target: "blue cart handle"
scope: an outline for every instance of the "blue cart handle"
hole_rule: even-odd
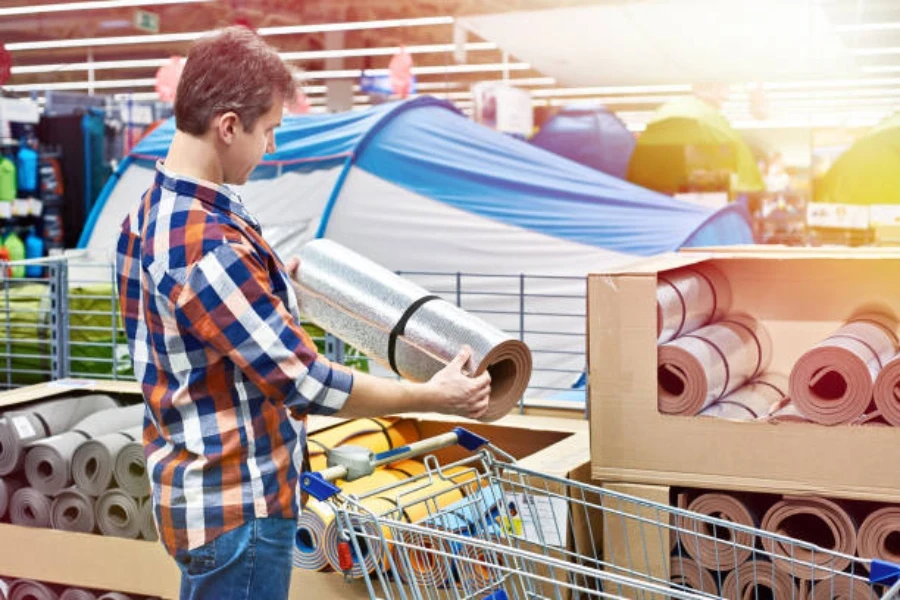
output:
[[[341,490],[332,483],[340,479],[350,481],[370,475],[378,467],[391,463],[424,455],[445,448],[458,445],[470,451],[474,451],[488,444],[488,440],[461,427],[457,427],[450,432],[429,438],[377,454],[366,449],[355,446],[343,446],[332,449],[328,457],[329,466],[325,470],[314,473],[304,473],[301,479],[301,489],[321,501],[331,498]]]

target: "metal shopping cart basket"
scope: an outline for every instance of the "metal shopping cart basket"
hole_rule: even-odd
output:
[[[900,566],[832,552],[798,540],[601,488],[536,472],[518,466],[511,456],[463,428],[377,455],[363,448],[344,447],[333,450],[326,470],[302,476],[301,489],[334,509],[333,552],[346,579],[363,579],[371,599],[474,599],[478,600],[616,598],[731,598],[743,600],[845,600],[898,598]],[[342,494],[333,481],[351,481],[371,474],[376,467],[425,454],[425,472],[410,479],[356,495]],[[433,452],[457,444],[472,453],[467,459],[440,465]],[[627,543],[603,543],[612,536]]]

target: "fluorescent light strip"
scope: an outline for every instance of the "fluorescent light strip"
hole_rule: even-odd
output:
[[[280,53],[282,60],[311,60],[333,58],[341,58],[375,56],[392,56],[402,49],[398,46],[393,47],[369,48],[334,50],[287,52]],[[410,54],[440,53],[453,52],[458,48],[455,44],[431,44],[405,47],[406,52]],[[491,42],[474,42],[463,45],[467,51],[497,50],[497,44]]]
[[[147,44],[192,41],[215,31],[210,31],[106,37],[85,38],[12,43],[6,45],[6,49],[11,52],[20,51],[102,46]],[[423,26],[439,24],[450,24],[454,22],[453,17],[434,17],[432,18],[418,18],[324,24],[284,27],[261,28],[256,31],[260,36],[333,31],[342,31],[402,27]]]
[[[157,68],[167,63],[170,59],[144,59],[138,60],[103,61],[19,66],[14,66],[11,71],[12,75],[24,74],[47,73],[75,71],[104,70],[136,68]],[[383,48],[365,48],[327,51],[293,52],[279,53],[283,60],[306,60],[345,57],[354,57],[392,55],[399,51],[400,47],[385,47]],[[407,47],[406,50],[411,54],[450,52],[455,50],[456,46],[452,44],[434,44]],[[466,43],[466,51],[497,50],[496,44],[487,42]]]
[[[900,65],[881,65],[879,66],[869,66],[863,67],[863,71],[867,73],[877,74],[894,73],[900,73]]]
[[[860,48],[852,49],[848,52],[854,56],[884,56],[900,54],[900,47],[893,46],[895,47],[871,48]]]
[[[531,65],[527,63],[491,63],[489,64],[473,64],[412,67],[412,73],[416,75],[433,75],[467,73],[475,73],[505,71],[516,71],[531,70]],[[346,70],[333,70],[311,71],[298,75],[298,79],[307,80],[342,78],[354,78],[362,76],[362,71],[358,69],[348,69]],[[384,75],[389,74],[389,69],[369,69],[364,72],[369,75]]]
[[[18,6],[5,8],[0,8],[0,17],[42,14],[47,13],[110,9],[144,6],[155,6],[181,4],[205,3],[212,0],[101,0],[99,1],[75,2],[55,4]]]
[[[834,30],[839,33],[858,32],[887,31],[900,29],[900,22],[882,22],[880,23],[863,23],[835,26]]]
[[[91,82],[84,81],[68,82],[56,82],[37,84],[25,84],[7,85],[3,86],[3,90],[14,92],[40,91],[43,90],[75,90],[102,89],[110,89],[152,87],[155,85],[155,78],[148,78],[144,79],[102,80]]]

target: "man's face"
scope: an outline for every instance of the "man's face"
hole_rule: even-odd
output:
[[[242,124],[238,123],[235,129],[234,139],[223,162],[224,177],[225,183],[240,185],[246,183],[255,167],[259,164],[266,153],[274,152],[276,148],[275,144],[274,131],[281,124],[283,109],[283,99],[276,96],[270,110],[259,118],[252,129],[248,131],[244,129]]]

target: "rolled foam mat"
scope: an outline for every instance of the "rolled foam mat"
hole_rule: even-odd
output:
[[[86,533],[93,533],[96,527],[94,504],[95,500],[79,488],[71,487],[57,494],[51,506],[50,522],[52,527],[59,530]]]
[[[29,485],[48,495],[53,495],[72,485],[71,461],[76,449],[85,439],[94,439],[100,436],[133,427],[142,423],[144,408],[143,403],[126,407],[103,410],[88,416],[74,426],[72,430],[30,444],[25,459],[25,472]]]
[[[298,519],[293,562],[294,566],[303,569],[314,571],[323,570],[330,567],[325,554],[323,541],[326,528],[334,519],[334,512],[327,503],[317,501],[313,498],[309,498]]]
[[[19,477],[13,476],[8,476],[6,477],[0,477],[0,520],[2,520],[6,515],[9,508],[9,503],[12,496],[16,491],[26,484]]]
[[[131,596],[117,592],[107,592],[98,598],[98,600],[132,600]]]
[[[22,487],[13,494],[10,501],[10,520],[12,524],[31,527],[50,528],[50,522],[52,499],[30,487]]]
[[[688,518],[679,518],[679,538],[683,548],[703,567],[715,571],[730,571],[751,557],[756,540],[756,535],[744,531],[716,529],[709,523]],[[759,528],[759,517],[740,499],[733,495],[718,493],[705,493],[694,499],[687,507],[688,511],[725,520],[736,524],[754,528]],[[718,542],[714,541],[723,534],[727,534],[726,540]]]
[[[707,594],[712,595],[716,595],[718,591],[717,581],[711,572],[692,559],[684,555],[672,556],[670,562],[670,578],[672,582],[679,586]]]
[[[658,347],[658,399],[659,411],[666,414],[687,415],[693,416],[754,378],[767,368],[771,359],[771,339],[763,326],[751,317],[740,315],[735,315],[669,342]]]
[[[700,415],[735,420],[755,420],[767,418],[773,408],[777,406],[785,400],[788,387],[788,380],[787,376],[775,373],[764,373],[736,390],[722,399],[710,405],[700,412]]]
[[[880,596],[874,592],[868,584],[859,578],[852,578],[848,575],[843,573],[838,576],[818,582],[813,582],[813,587],[808,593],[806,600],[879,600]]]
[[[856,553],[857,545],[856,525],[846,511],[832,500],[816,497],[785,497],[766,512],[761,524],[763,530],[812,543],[827,550],[851,556]],[[762,542],[777,568],[802,579],[826,579],[835,571],[843,571],[850,563],[849,558],[833,557],[821,552],[814,552],[802,546],[791,546],[764,536]],[[782,561],[775,556],[785,557]]]
[[[303,267],[299,274],[300,304],[310,320],[406,378],[415,381],[426,381],[453,359],[463,345],[471,346],[474,375],[488,370],[492,378],[490,404],[481,421],[493,421],[507,414],[518,402],[526,390],[531,375],[532,357],[527,346],[479,318],[440,298],[367,259],[329,240],[319,239],[308,243],[299,251]]]
[[[11,584],[9,596],[10,600],[59,600],[57,593],[50,587],[40,582],[30,580],[18,579]]]
[[[114,478],[119,488],[136,498],[142,498],[150,494],[150,488],[149,475],[146,469],[146,458],[144,452],[142,439],[139,435],[136,441],[129,442],[120,449],[115,458],[113,468]]]
[[[21,468],[23,464],[25,447],[32,442],[65,432],[93,413],[116,407],[117,403],[111,397],[103,395],[78,396],[33,403],[23,410],[9,411],[2,414],[4,418],[0,419],[0,476],[9,474]]]
[[[790,377],[790,397],[803,415],[815,422],[828,425],[852,422],[865,413],[872,402],[875,381],[880,370],[897,353],[897,341],[893,324],[886,319],[873,318],[848,322],[799,358],[794,365]]]
[[[805,423],[812,423],[812,421],[800,412],[800,410],[794,402],[786,401],[779,407],[777,405],[767,418],[768,421],[775,423],[782,422]]]
[[[725,276],[716,268],[708,264],[700,263],[671,272],[658,275],[657,292],[657,325],[658,343],[665,343],[685,333],[689,333],[725,316],[731,307],[731,289]]]
[[[60,595],[59,600],[97,600],[97,596],[93,593],[83,589],[77,588],[68,588]]]
[[[874,384],[874,402],[882,417],[893,426],[900,426],[900,353],[888,361],[879,373]]]
[[[76,449],[72,458],[72,477],[75,484],[87,493],[97,497],[107,489],[114,486],[113,472],[115,459],[124,446],[131,442],[142,442],[142,426],[137,426],[126,430],[103,435],[91,440],[84,440]]]
[[[0,600],[8,600],[9,596],[9,583],[4,579],[0,577]]]
[[[100,496],[95,503],[95,517],[100,531],[105,535],[133,539],[138,539],[141,529],[141,521],[140,512],[137,501],[121,489],[110,489]]]
[[[791,600],[802,598],[802,591],[795,583],[794,579],[787,573],[775,567],[772,563],[765,560],[754,558],[742,564],[726,576],[722,583],[721,596],[729,600],[756,600],[760,598],[767,598]]]
[[[157,541],[159,538],[155,523],[152,504],[152,498],[148,496],[141,501],[140,508],[140,533],[142,539],[150,541]]]
[[[869,514],[863,522],[858,531],[858,553],[861,558],[868,559],[879,559],[900,565],[900,548],[896,543],[896,537],[900,535],[900,506],[885,506]],[[888,540],[894,535],[894,539]]]

